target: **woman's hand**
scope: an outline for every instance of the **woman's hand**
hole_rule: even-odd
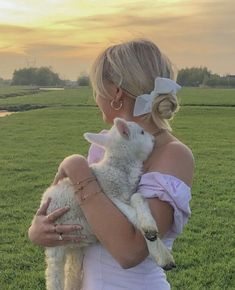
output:
[[[48,215],[46,214],[50,203],[50,198],[48,201],[41,206],[38,210],[33,220],[28,232],[29,237],[31,241],[35,244],[43,246],[55,246],[64,245],[68,244],[72,242],[78,243],[87,237],[81,235],[77,236],[72,232],[82,229],[80,225],[57,225],[56,220],[68,211],[69,211],[69,207],[60,208],[54,211]],[[92,176],[92,172],[88,165],[87,160],[83,156],[79,155],[72,155],[65,158],[61,163],[58,169],[58,171],[52,184],[55,185],[62,179],[66,177],[70,178],[71,182],[74,184]]]
[[[74,184],[78,182],[93,176],[90,168],[89,167],[87,160],[82,156],[77,154],[75,155],[76,154],[69,156],[64,159],[59,166],[58,171],[53,182],[53,185],[57,184],[60,180],[66,177],[68,177],[71,181]]]
[[[43,204],[38,210],[33,220],[28,232],[29,239],[35,244],[48,247],[53,246],[59,246],[74,243],[78,243],[87,238],[82,235],[75,235],[75,231],[81,230],[83,228],[79,225],[62,225],[56,224],[56,220],[64,214],[69,211],[68,207],[61,208],[54,211],[48,215],[46,215],[47,209],[49,206],[51,199],[49,198],[46,203]]]

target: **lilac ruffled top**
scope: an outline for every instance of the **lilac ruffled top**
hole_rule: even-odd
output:
[[[149,257],[136,266],[128,269],[123,269],[101,244],[95,244],[86,249],[83,265],[84,274],[82,290],[114,290],[125,289],[129,290],[133,289],[138,290],[170,290],[170,286],[166,278],[164,271]],[[189,203],[191,196],[191,188],[181,180],[174,176],[157,172],[149,172],[142,175],[138,187],[138,191],[144,198],[151,198],[155,197],[167,202],[174,208],[174,221],[172,227],[162,240],[167,247],[171,249],[175,239],[182,231],[185,224],[186,224],[191,213]],[[103,158],[104,150],[97,146],[91,145],[88,156],[88,160],[89,164],[98,162]]]
[[[189,202],[191,198],[191,191],[190,187],[181,180],[174,176],[157,172],[149,172],[142,175],[139,186],[137,191],[142,194],[143,197],[147,198],[151,198],[156,197],[163,201],[167,202],[173,207],[174,211],[174,219],[173,224],[170,230],[162,239],[166,246],[171,249],[173,244],[174,239],[181,233],[185,224],[186,224],[191,213]]]
[[[189,203],[191,199],[191,188],[184,182],[178,178],[174,176],[158,172],[147,172],[141,177],[137,191],[142,194],[143,197],[147,198],[151,198],[155,197],[167,202],[173,207],[174,211],[174,221],[170,231],[164,236],[163,240],[166,245],[170,248],[172,247],[173,241],[182,231],[184,226],[187,222],[189,217],[191,214]],[[88,163],[90,164],[99,162],[104,156],[104,149],[93,144],[90,147],[88,155]],[[101,133],[107,132],[105,129]]]

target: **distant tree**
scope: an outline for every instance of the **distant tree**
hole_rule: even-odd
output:
[[[228,75],[226,76],[228,83],[228,85],[232,87],[235,87],[235,75]]]
[[[77,82],[79,86],[89,86],[90,84],[89,76],[85,74],[81,74],[78,79]]]
[[[222,77],[217,74],[212,74],[209,79],[205,82],[205,85],[213,87],[220,87],[218,86],[227,87],[235,87],[235,76],[234,78],[228,75],[226,76],[222,76]]]
[[[63,80],[60,79],[58,74],[53,72],[51,68],[47,67],[42,67],[38,68],[33,67],[29,68],[25,68],[17,70],[14,71],[12,81],[12,85],[29,85],[50,86],[54,86],[63,85]]]
[[[46,67],[42,67],[37,70],[37,74],[36,79],[37,85],[50,86],[54,85],[58,85],[62,84],[62,80],[60,79],[58,74],[53,72],[50,68]]]
[[[207,79],[204,81],[204,85],[208,86],[215,87],[220,85],[220,76],[217,74],[211,74],[211,76]]]
[[[180,85],[185,86],[199,86],[201,85],[213,87],[235,87],[235,75],[231,75],[221,76],[217,74],[212,73],[205,67],[195,68],[197,67],[193,67],[191,68],[185,68],[180,70],[177,77],[177,81]]]
[[[35,84],[36,74],[36,68],[24,68],[22,69],[16,70],[14,71],[12,81],[12,85],[31,85]]]
[[[191,86],[195,87],[200,85],[204,83],[204,81],[210,78],[211,72],[205,67],[195,68],[197,67],[191,67],[193,68],[188,68],[182,69],[178,72],[177,81],[180,85],[185,86]]]

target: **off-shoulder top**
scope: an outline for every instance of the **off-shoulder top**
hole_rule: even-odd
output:
[[[83,265],[84,269],[84,277],[83,290],[114,290],[119,289],[142,290],[147,289],[166,290],[170,289],[164,271],[159,267],[148,257],[138,265],[132,268],[124,270],[106,250],[102,245],[99,244],[89,247],[86,251]],[[174,221],[171,228],[162,240],[167,247],[171,249],[175,239],[182,231],[185,224],[186,224],[191,213],[189,204],[191,197],[191,189],[186,183],[174,176],[157,172],[147,172],[141,177],[137,191],[145,198],[151,198],[155,197],[167,202],[174,208]],[[91,164],[100,161],[104,154],[104,150],[96,145],[91,145],[88,156],[88,163]]]

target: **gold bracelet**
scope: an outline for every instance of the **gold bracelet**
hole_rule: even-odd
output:
[[[74,184],[73,185],[75,189],[75,194],[79,195],[78,196],[79,201],[79,205],[82,205],[85,200],[90,197],[102,192],[102,189],[98,190],[99,191],[86,193],[82,190],[86,187],[91,183],[95,181],[97,182],[97,181],[96,177],[90,177],[81,181],[79,181]]]
[[[102,192],[102,189],[99,190],[94,192],[84,193],[86,192],[81,192],[79,196],[79,205],[83,205],[83,204],[88,198],[93,197]],[[76,193],[78,193],[77,191]]]
[[[85,180],[79,181],[72,185],[75,187],[75,192],[81,190],[82,190],[90,183],[94,181],[98,181],[97,180],[95,177],[91,177],[86,179]],[[78,187],[76,190],[77,185]]]

